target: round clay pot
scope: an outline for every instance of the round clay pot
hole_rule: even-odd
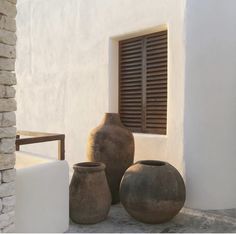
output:
[[[168,221],[178,214],[184,204],[186,194],[184,181],[175,167],[166,162],[150,160],[137,162],[126,171],[122,179],[120,187],[120,196],[121,202],[129,214],[136,219],[142,222],[156,224]]]
[[[110,208],[111,202],[111,196],[110,192],[106,178],[104,168],[105,170],[105,165],[102,163],[85,162],[73,165],[74,173],[70,185],[70,217],[74,222],[82,224],[90,224],[97,223],[104,220],[107,216]]]
[[[115,113],[106,113],[102,122],[98,127],[92,130],[90,134],[88,139],[87,150],[87,156],[89,161],[98,162],[103,162],[106,166],[106,170],[105,170],[109,186],[111,191],[112,197],[112,203],[114,204],[119,202],[119,188],[122,177],[127,168],[133,164],[134,154],[134,139],[132,133],[121,123],[120,119],[119,114]]]

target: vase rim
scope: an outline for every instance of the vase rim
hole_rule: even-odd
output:
[[[164,161],[156,160],[141,160],[135,163],[136,164],[141,164],[146,166],[155,167],[166,166],[168,163]]]
[[[101,162],[79,162],[81,163],[77,163],[73,165],[73,169],[76,170],[83,172],[90,172],[101,171],[105,169],[105,164]]]

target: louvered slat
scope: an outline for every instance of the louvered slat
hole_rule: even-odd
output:
[[[130,39],[132,40],[121,41],[119,44],[119,49],[120,63],[119,67],[120,73],[120,81],[119,90],[120,96],[119,109],[121,120],[124,125],[130,129],[134,131],[141,130],[142,124],[141,117],[142,105],[141,107],[142,87],[142,39]]]
[[[166,134],[167,114],[167,51],[168,47],[167,40],[167,31],[163,31],[161,32],[121,41],[119,43],[119,111],[122,123],[134,132],[154,133],[161,134]]]
[[[147,51],[146,52],[146,104],[146,129],[151,130],[156,133],[161,134],[166,134],[166,126],[167,122],[166,118],[167,114],[167,30],[161,34],[154,34],[150,37],[146,38]],[[163,116],[165,117],[163,120]]]

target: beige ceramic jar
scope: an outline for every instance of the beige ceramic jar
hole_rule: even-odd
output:
[[[73,165],[74,173],[70,185],[70,217],[74,222],[82,224],[91,224],[99,222],[104,220],[107,216],[110,208],[111,202],[111,196],[109,188],[105,174],[105,166],[103,163],[93,162],[85,162]]]
[[[108,182],[111,191],[112,197],[112,203],[114,204],[119,202],[119,188],[122,177],[127,168],[133,164],[134,156],[134,138],[130,130],[125,127],[121,122],[119,114],[115,113],[106,113],[100,125],[96,128],[92,130],[89,136],[87,148],[87,156],[89,161],[98,162],[102,162],[106,165],[106,169],[105,169]]]

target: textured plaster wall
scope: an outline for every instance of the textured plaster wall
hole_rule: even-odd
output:
[[[186,21],[186,66],[185,101],[184,148],[186,172],[187,194],[187,201],[185,205],[198,208],[209,209],[236,208],[236,146],[235,142],[236,122],[235,118],[236,114],[236,94],[235,90],[236,84],[236,22],[235,17],[236,1],[232,0],[223,1],[219,0],[187,0]]]
[[[144,159],[157,159],[166,160],[173,164],[183,173],[183,127],[184,81],[184,12],[185,0],[112,0],[19,0],[17,21],[18,27],[18,57],[16,65],[16,71],[19,78],[17,97],[18,102],[17,123],[18,129],[54,132],[61,132],[66,134],[66,157],[70,164],[86,160],[86,143],[88,134],[91,129],[98,125],[105,112],[116,111],[117,89],[116,81],[117,75],[114,65],[117,58],[115,53],[111,52],[116,49],[116,43],[119,38],[126,38],[132,35],[138,35],[159,30],[161,26],[167,27],[169,32],[168,93],[168,136],[135,134],[135,141],[136,147],[135,160]],[[56,154],[57,144],[50,143],[41,145],[22,147],[22,149],[47,155]]]
[[[17,21],[18,27],[18,38],[16,70],[18,77],[17,97],[18,103],[17,121],[18,129],[66,133],[66,157],[70,164],[86,160],[86,142],[89,131],[99,123],[105,111],[117,111],[117,43],[119,39],[156,31],[167,27],[169,35],[168,84],[168,136],[135,134],[135,160],[144,159],[159,159],[168,161],[178,168],[185,178],[187,187],[187,199],[186,206],[205,209],[230,208],[236,207],[235,193],[236,149],[235,139],[236,125],[235,117],[236,113],[235,45],[236,37],[235,12],[236,2],[232,0],[225,1],[217,0],[182,0],[112,0],[19,0]],[[23,147],[23,149],[45,155],[56,155],[57,143],[47,143],[47,144]]]

